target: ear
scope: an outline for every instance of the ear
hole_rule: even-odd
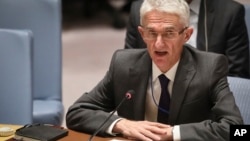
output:
[[[188,27],[184,33],[185,34],[184,39],[185,37],[185,42],[187,42],[190,38],[193,32],[193,28],[192,27]]]
[[[138,30],[141,36],[145,43],[145,39],[143,38],[145,38],[145,34],[143,28],[144,27],[138,26]]]

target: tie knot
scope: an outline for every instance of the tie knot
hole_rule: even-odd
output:
[[[162,89],[163,88],[167,88],[169,81],[169,79],[163,74],[162,74],[158,76],[158,77],[160,81]]]

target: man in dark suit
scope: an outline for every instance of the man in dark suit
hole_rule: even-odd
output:
[[[193,37],[196,41],[194,47],[197,47],[199,50],[223,54],[227,57],[229,64],[229,76],[236,76],[246,78],[250,78],[249,65],[249,43],[247,30],[245,21],[244,17],[245,15],[245,11],[244,6],[234,1],[230,0],[185,0],[190,3],[198,1],[200,7],[197,13],[198,16],[196,33],[197,33],[197,37]],[[140,24],[140,17],[139,12],[141,4],[144,0],[137,0],[132,3],[125,41],[125,48],[145,48],[146,45],[137,29]],[[206,21],[206,24],[203,23]],[[203,3],[206,2],[206,4]]]
[[[189,25],[189,8],[187,3],[183,0],[145,0],[142,6],[141,13],[142,26],[139,27],[139,31],[143,39],[147,45],[147,49],[125,49],[116,51],[113,56],[109,70],[101,82],[93,89],[88,93],[82,95],[68,110],[66,117],[67,128],[82,132],[93,133],[100,128],[98,135],[103,136],[114,135],[118,134],[130,139],[147,141],[158,140],[165,140],[218,141],[229,140],[229,126],[243,123],[241,115],[238,108],[235,103],[233,95],[229,88],[227,80],[227,72],[228,62],[224,55],[199,51],[191,46],[185,44],[192,34],[193,30]],[[100,126],[109,116],[109,112],[113,111],[125,97],[124,94],[129,90],[134,90],[135,93],[130,100],[124,102],[117,111],[117,115],[113,115],[101,129]],[[166,99],[162,98],[166,95]]]

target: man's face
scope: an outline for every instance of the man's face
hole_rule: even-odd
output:
[[[138,29],[147,46],[148,51],[153,61],[161,71],[165,73],[166,72],[179,60],[182,53],[183,48],[183,44],[188,40],[192,33],[192,29],[185,27],[179,21],[179,17],[176,15],[154,10],[149,12],[144,16],[143,25],[138,27]]]

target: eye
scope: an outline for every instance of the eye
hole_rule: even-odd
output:
[[[166,32],[162,35],[166,38],[170,38],[175,36],[175,32],[173,31],[168,31]]]
[[[175,33],[174,31],[168,31],[166,34],[171,36],[172,35],[176,34]]]
[[[153,31],[150,31],[148,32],[149,36],[153,37],[157,36],[157,33]]]

